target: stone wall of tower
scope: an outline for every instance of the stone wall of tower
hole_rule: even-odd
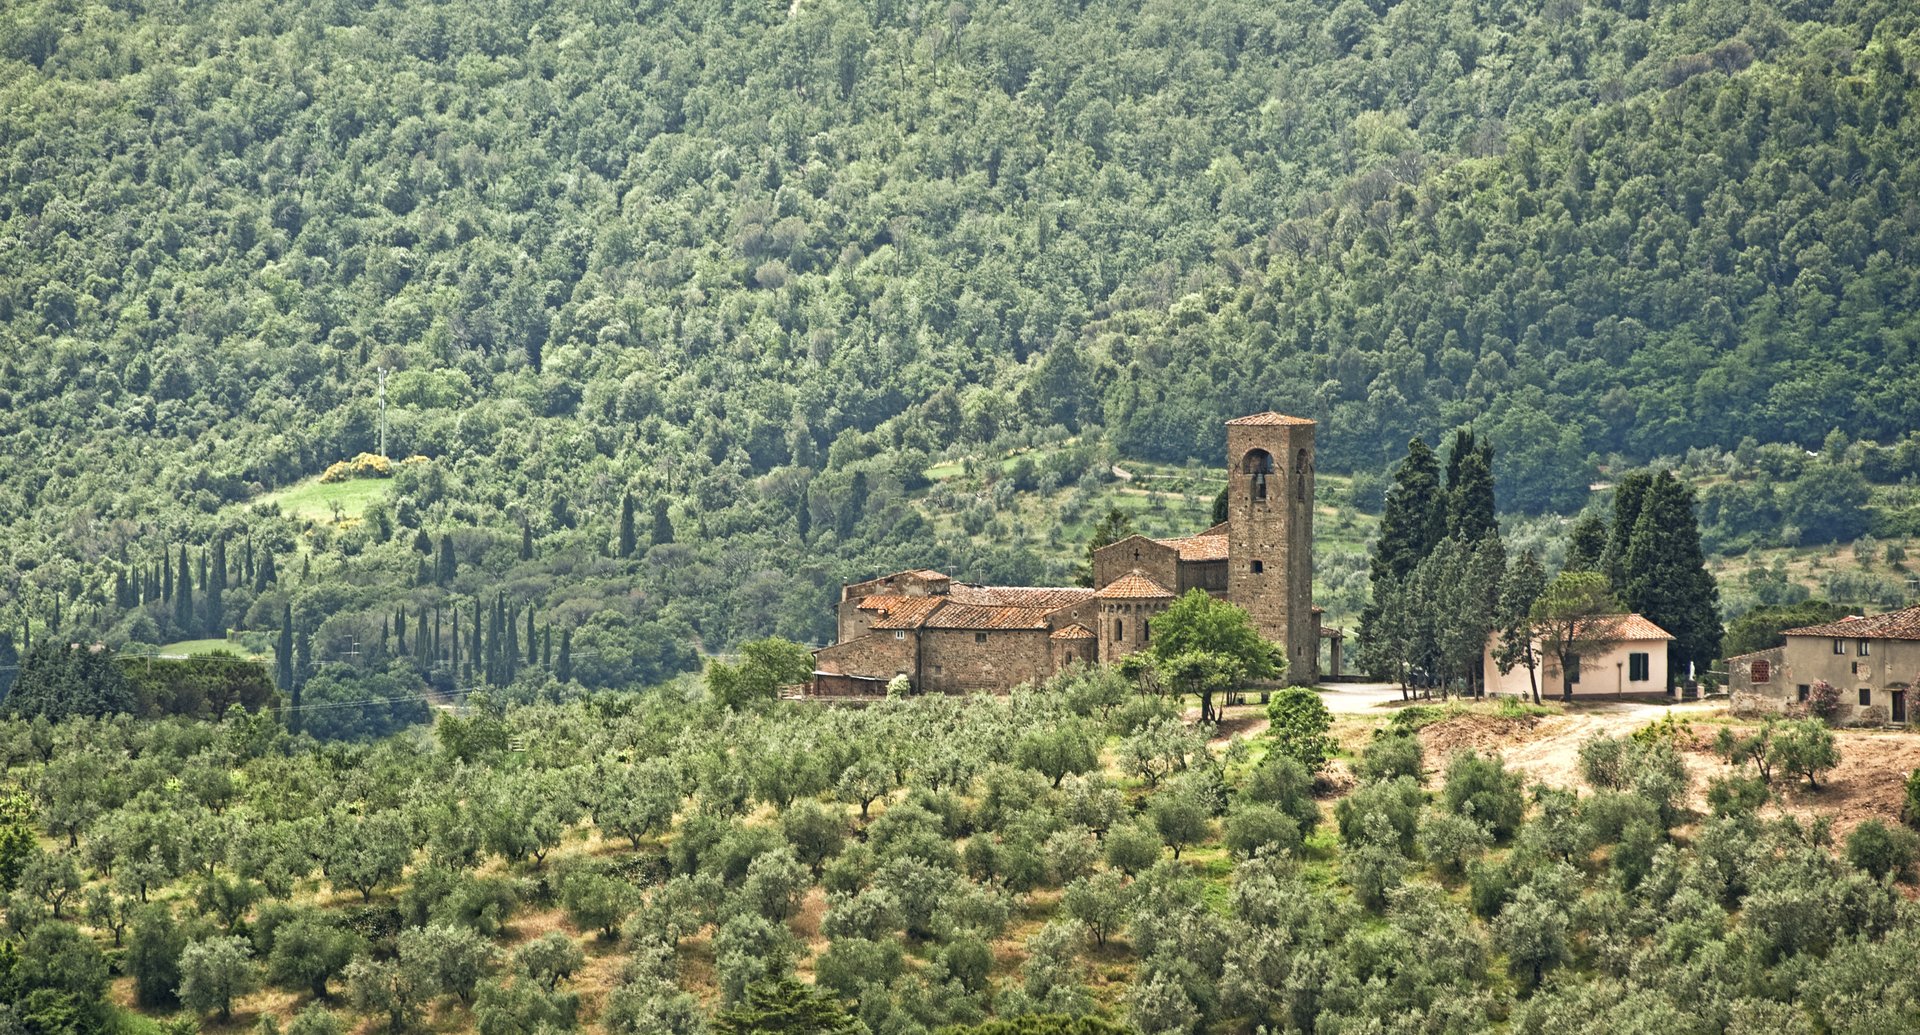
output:
[[[1289,663],[1288,680],[1306,685],[1318,678],[1318,632],[1312,612],[1312,530],[1314,487],[1314,425],[1305,421],[1285,424],[1227,424],[1229,542],[1227,599],[1248,611],[1262,636],[1285,647]]]

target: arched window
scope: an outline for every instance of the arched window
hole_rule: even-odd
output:
[[[1267,476],[1274,472],[1274,463],[1272,455],[1265,450],[1256,448],[1245,454],[1241,463],[1242,472],[1251,477],[1250,499],[1257,501],[1267,500]]]
[[[1307,451],[1303,448],[1298,451],[1294,470],[1295,486],[1295,500],[1303,502],[1307,500],[1306,480],[1309,463]]]
[[[1117,617],[1114,620],[1114,639],[1117,641],[1124,641],[1124,619]]]

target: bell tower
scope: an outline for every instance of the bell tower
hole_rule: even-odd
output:
[[[1315,421],[1268,412],[1227,421],[1228,507],[1228,600],[1248,611],[1261,636],[1284,647],[1289,664],[1287,680],[1308,685],[1318,677],[1319,631],[1312,611],[1312,540]]]

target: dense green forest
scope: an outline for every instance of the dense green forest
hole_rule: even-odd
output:
[[[0,13],[0,562],[11,628],[83,630],[119,647],[249,630],[263,654],[290,624],[297,674],[402,655],[386,628],[430,616],[432,653],[403,682],[440,671],[452,687],[496,666],[452,661],[450,626],[572,638],[579,680],[600,687],[655,681],[754,635],[825,639],[834,586],[885,569],[933,565],[978,582],[1069,578],[1070,566],[1038,543],[936,527],[905,500],[942,459],[1057,444],[1042,485],[1098,484],[1116,457],[1216,462],[1220,419],[1271,406],[1322,420],[1321,465],[1379,477],[1408,441],[1473,421],[1493,447],[1503,510],[1572,512],[1598,470],[1701,449],[1822,441],[1831,429],[1891,445],[1920,422],[1914,360],[1917,14],[1899,2],[1508,2],[1093,4],[116,2],[35,0]],[[297,510],[285,493],[380,443],[379,368],[387,376],[387,454],[399,460],[384,491]],[[149,588],[192,569],[189,607]]]

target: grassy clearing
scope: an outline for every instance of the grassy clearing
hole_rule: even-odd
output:
[[[207,638],[181,641],[159,646],[159,653],[167,655],[197,655],[210,654],[220,650],[247,657],[250,653],[245,645],[222,638]]]
[[[299,520],[332,521],[337,519],[342,522],[358,520],[373,502],[385,496],[390,484],[386,479],[356,479],[340,482],[322,483],[317,476],[267,494],[254,501],[252,505],[276,504],[281,513]]]

